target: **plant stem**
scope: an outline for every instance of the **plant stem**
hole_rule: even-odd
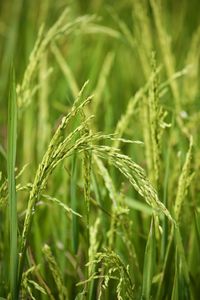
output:
[[[8,157],[7,161],[8,183],[8,188],[9,210],[10,237],[10,283],[11,299],[17,299],[17,273],[18,263],[17,230],[17,201],[16,197],[15,174],[16,149],[17,139],[17,107],[16,98],[15,81],[15,77],[13,67],[11,67],[10,74],[10,85],[9,89],[8,110]]]

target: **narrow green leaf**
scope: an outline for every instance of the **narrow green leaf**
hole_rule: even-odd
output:
[[[15,77],[13,67],[11,67],[10,74],[10,82],[8,104],[8,156],[7,161],[8,183],[9,218],[10,230],[10,281],[11,299],[17,299],[17,267],[18,263],[17,236],[17,201],[16,196],[15,173],[16,150],[17,138],[17,109],[16,96],[15,81]]]
[[[155,232],[155,228],[154,219],[152,218],[150,230],[146,246],[145,253],[144,261],[143,274],[142,293],[142,297],[140,298],[146,300],[150,299],[151,288],[153,276],[154,269],[155,267],[156,247]]]
[[[178,284],[178,275],[179,277],[178,272],[178,253],[176,248],[175,263],[175,271],[174,280],[172,293],[171,300],[178,300],[179,298],[179,294],[178,289],[179,285]]]
[[[190,282],[189,271],[188,265],[187,263],[185,251],[183,243],[182,238],[179,227],[176,227],[175,230],[175,240],[179,257],[180,261],[181,261],[181,265],[182,273],[186,281],[186,282],[188,286]]]
[[[198,247],[199,251],[200,249],[200,232],[198,218],[197,213],[198,212],[194,211],[194,219],[195,227],[196,239]]]

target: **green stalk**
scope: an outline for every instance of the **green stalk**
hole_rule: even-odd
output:
[[[72,166],[72,170],[71,175],[72,173],[71,180],[71,184],[70,188],[71,196],[71,208],[75,211],[77,212],[78,203],[77,202],[76,188],[77,174],[77,167],[76,154],[74,154],[73,159]],[[79,230],[78,217],[74,215],[72,215],[72,247],[74,254],[77,254],[79,242]]]
[[[147,300],[151,298],[151,289],[153,276],[155,268],[156,258],[156,249],[155,230],[155,226],[154,219],[152,218],[150,230],[146,246],[144,259],[143,276],[142,291],[141,300]]]
[[[7,161],[8,183],[8,191],[9,213],[10,235],[10,283],[11,299],[17,299],[17,273],[18,264],[17,229],[17,201],[16,197],[15,174],[16,149],[17,139],[17,109],[16,96],[15,81],[15,77],[13,67],[11,67],[10,76],[9,98],[8,101],[8,157]]]
[[[168,188],[168,184],[170,171],[170,147],[168,147],[166,155],[166,161],[165,159],[166,168],[164,180],[164,184],[163,201],[164,205],[167,207]],[[168,221],[166,217],[164,216],[162,223],[163,233],[162,238],[161,255],[162,260],[164,261],[167,247],[168,231]]]

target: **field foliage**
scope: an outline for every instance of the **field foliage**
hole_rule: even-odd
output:
[[[200,127],[200,36],[199,1],[139,0],[107,1],[103,0],[41,1],[0,1],[0,101],[1,105],[0,122],[0,299],[73,300],[149,299],[198,300],[200,293]]]

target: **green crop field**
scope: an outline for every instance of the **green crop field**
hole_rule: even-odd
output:
[[[200,300],[200,4],[199,0],[45,0],[0,0],[0,238],[0,300],[48,300]]]

